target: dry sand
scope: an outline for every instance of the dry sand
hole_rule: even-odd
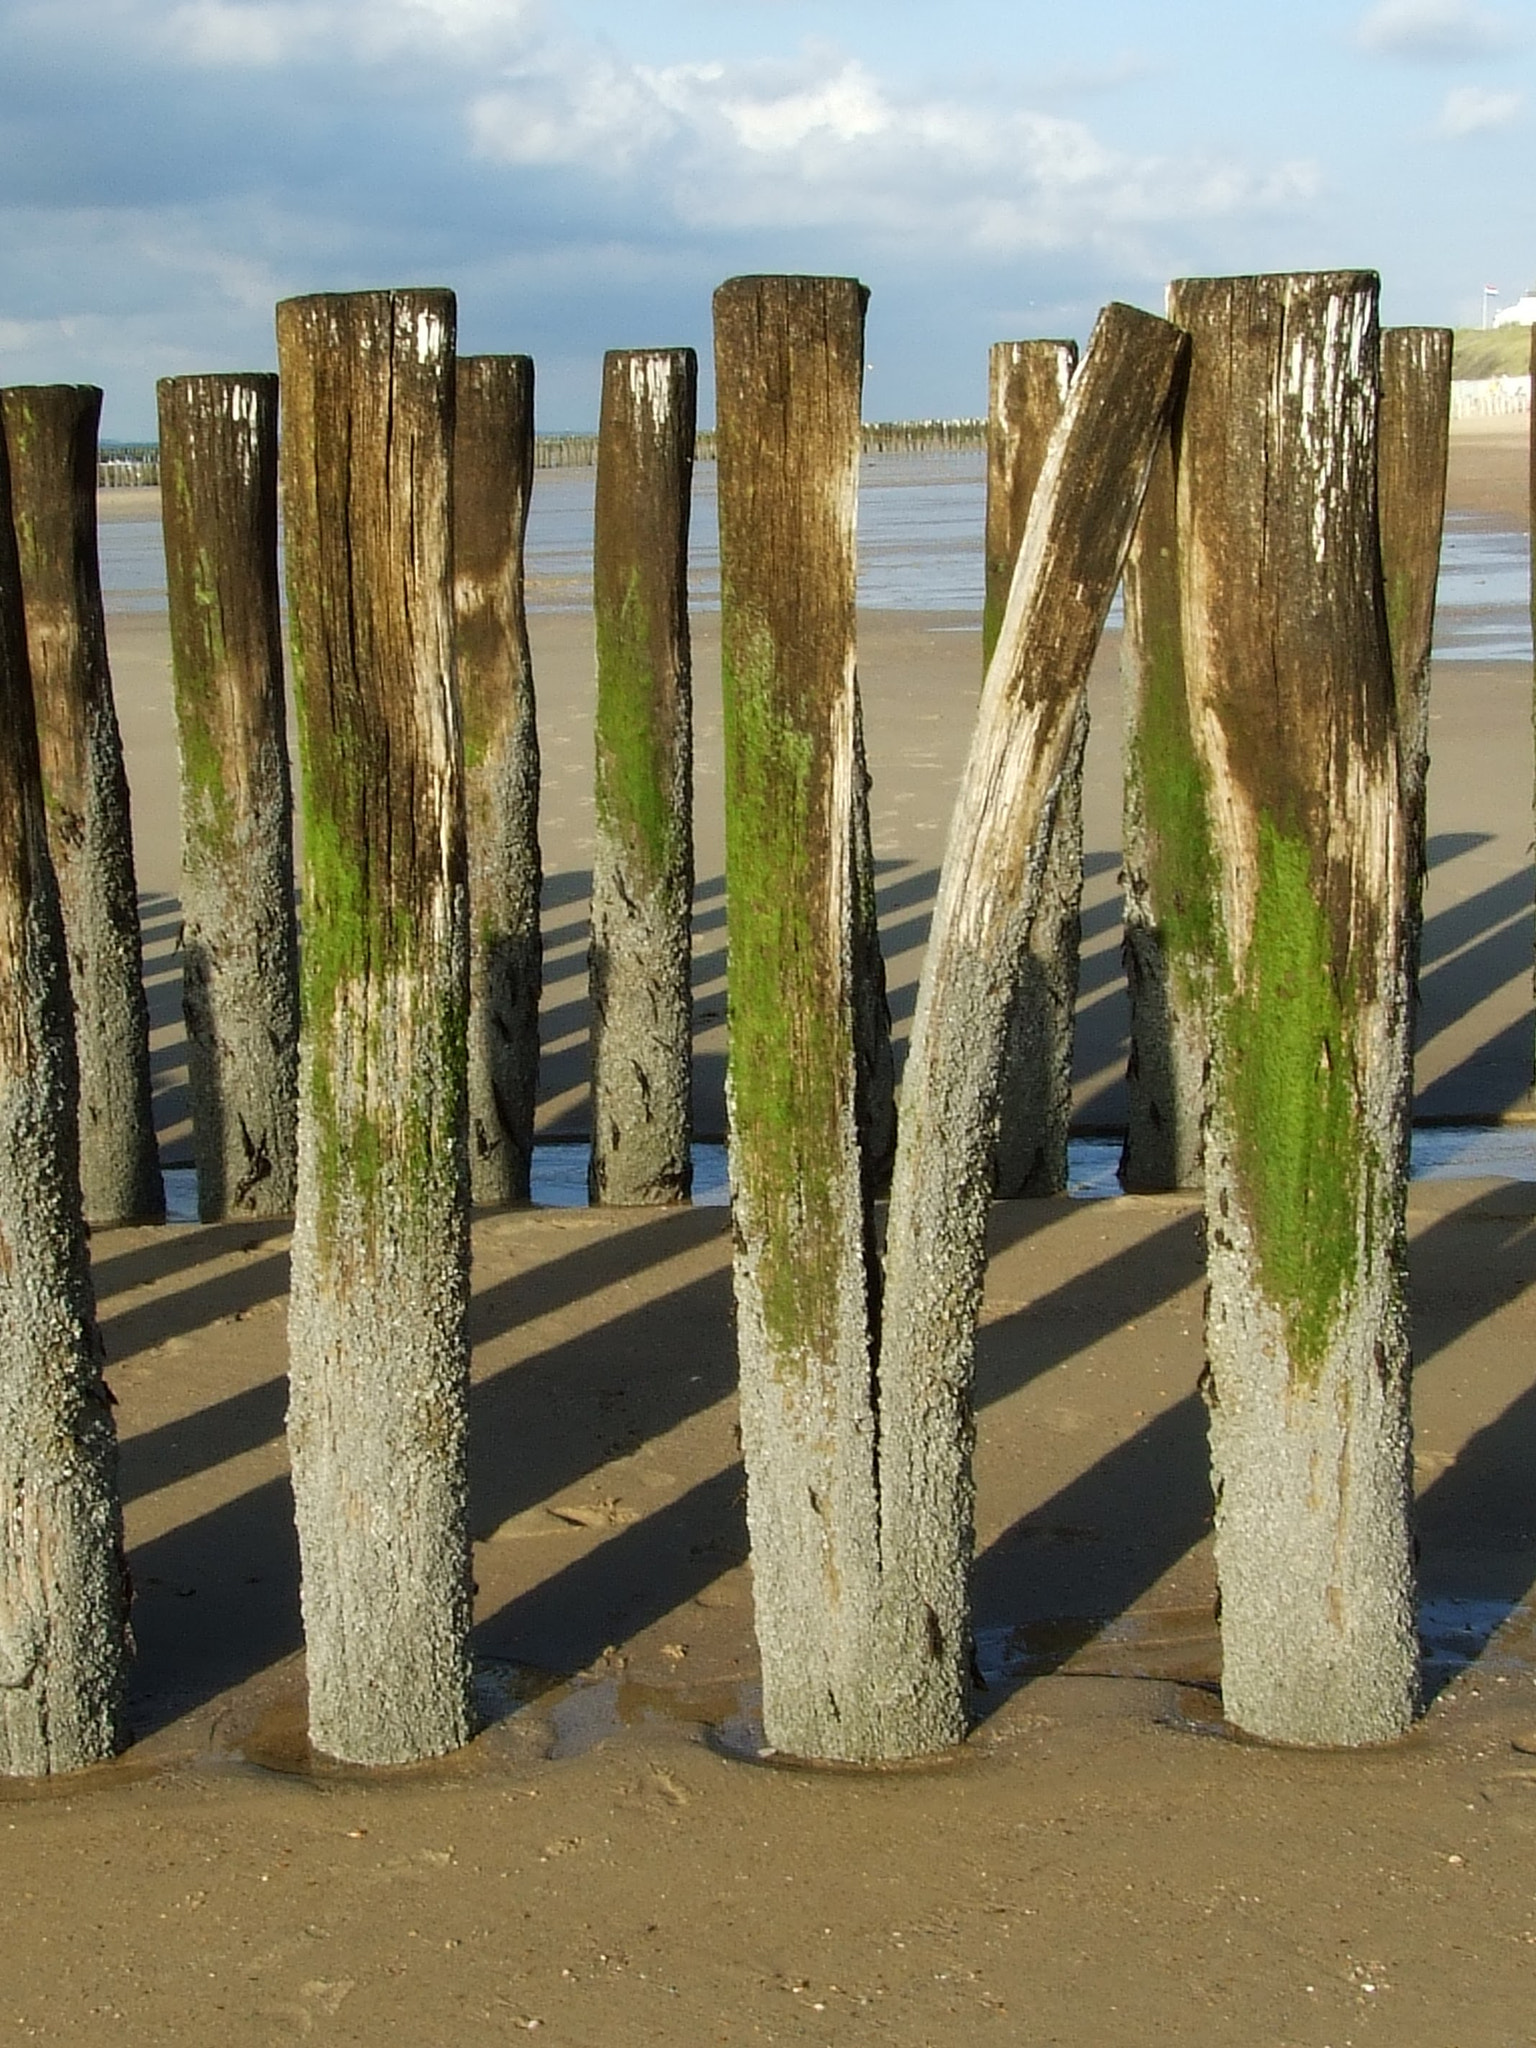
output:
[[[476,1224],[473,1511],[488,1732],[446,1764],[372,1776],[311,1767],[303,1752],[296,1569],[281,1436],[285,1238],[270,1229],[177,1227],[99,1236],[95,1266],[122,1434],[139,1642],[133,1752],[83,1779],[0,1794],[0,2039],[456,2044],[536,2036],[574,2048],[634,2042],[1146,2043],[1498,2048],[1536,2041],[1536,1639],[1520,1613],[1484,1648],[1492,1618],[1525,1600],[1536,1572],[1535,1189],[1463,1183],[1416,1187],[1411,1204],[1423,1575],[1438,1641],[1482,1651],[1399,1746],[1362,1756],[1269,1752],[1210,1733],[1217,1662],[1199,1395],[1201,1262],[1196,1208],[1177,1198],[998,1205],[980,1358],[978,1620],[996,1677],[966,1755],[928,1770],[865,1776],[763,1768],[724,1752],[710,1733],[750,1714],[754,1665],[733,1415],[728,1232],[723,1215],[538,1212]],[[1518,1108],[1529,1063],[1529,673],[1520,663],[1441,671],[1421,1099]],[[960,620],[871,616],[861,643],[896,1011],[904,1019],[975,687],[976,638]],[[546,1124],[580,1124],[590,647],[577,619],[535,621],[546,757],[551,946]],[[175,840],[162,621],[112,622],[150,919],[165,1108],[174,1109]],[[1119,1061],[1112,649],[1096,676],[1080,1114],[1111,1122]],[[721,1008],[717,718],[708,625],[701,627],[700,1013]],[[1508,435],[1457,438],[1457,501],[1507,524],[1523,518],[1523,452]],[[700,1121],[719,1114],[719,1021],[706,1015]]]

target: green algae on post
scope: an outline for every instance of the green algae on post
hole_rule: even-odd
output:
[[[166,378],[158,387],[163,510],[174,691],[181,768],[183,993],[200,1220],[288,1214],[294,1203],[299,994],[292,848],[293,810],[287,749],[277,546],[277,378],[271,374]]]
[[[854,1039],[855,513],[866,292],[851,278],[735,278],[715,294],[730,993],[728,1090],[743,1444],[767,1739],[794,1754],[860,1761],[884,1753],[878,1722],[875,1629],[879,1565],[870,1315],[872,1288]]]
[[[589,1188],[594,1203],[645,1205],[685,1201],[692,1186],[691,1132],[692,699],[687,597],[687,551],[698,373],[693,350],[613,350],[605,357],[598,451],[594,544],[594,605],[597,663],[595,813],[590,954],[592,1117]]]
[[[1121,1171],[1126,1190],[1141,1193],[1200,1184],[1207,1056],[1206,987],[1215,951],[1216,867],[1203,777],[1191,728],[1183,658],[1174,477],[1169,439],[1160,445],[1125,571],[1125,623],[1122,650],[1125,713],[1123,845],[1125,956],[1131,1011],[1131,1042],[1127,1069],[1128,1117]]]
[[[278,306],[285,548],[304,779],[305,847],[298,1188],[289,1325],[291,1384],[288,1432],[301,1559],[311,1738],[321,1752],[355,1763],[400,1763],[446,1752],[468,1739],[470,1583],[466,1506],[468,1203],[465,1028],[468,999],[468,910],[461,731],[455,677],[451,528],[455,304],[447,291],[397,291],[305,298]]]
[[[1408,863],[1376,502],[1379,371],[1375,276],[1346,272],[1176,283],[1169,313],[1192,334],[1190,376],[1175,446],[1184,664],[1217,878],[1207,1011],[1210,1059],[1205,1158],[1209,1259],[1207,1363],[1226,1716],[1246,1731],[1281,1743],[1347,1745],[1386,1741],[1410,1725],[1417,1701],[1409,1479],[1408,1355],[1403,1291],[1408,1092]]]

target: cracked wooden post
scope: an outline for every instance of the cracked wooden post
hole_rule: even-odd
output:
[[[301,1559],[312,1743],[353,1763],[397,1763],[450,1751],[470,1734],[470,1586],[466,1512],[468,1201],[466,1128],[467,896],[461,736],[455,683],[451,532],[456,302],[449,291],[407,289],[287,300],[276,311],[284,423],[281,466],[291,638],[303,768],[304,850],[299,1168],[289,1327],[291,1390],[288,1431]]]
[[[80,1102],[80,1172],[86,1222],[92,1226],[161,1220],[164,1198],[153,1120],[148,1028],[127,784],[109,671],[96,537],[97,434],[102,394],[95,386],[9,387],[0,397],[11,462],[12,491],[50,844],[64,917],[77,1036]]]
[[[527,355],[461,357],[458,361],[453,510],[457,665],[463,718],[471,932],[468,1084],[471,1194],[477,1205],[500,1206],[529,1200],[539,1056],[539,1006],[542,984],[538,818],[540,768],[533,673],[526,621],[523,552],[534,463],[534,363]]]
[[[1044,878],[1038,852],[1055,790],[1074,743],[1078,706],[1120,572],[1185,344],[1177,328],[1126,306],[1111,305],[1101,314],[1040,476],[955,809],[917,996],[889,1214],[877,1386],[882,1627],[877,1661],[881,1755],[917,1754],[959,1740],[969,1720],[974,1330],[981,1299],[997,1105],[1014,988]]]
[[[1021,968],[1016,1004],[1010,1023],[999,1109],[996,1192],[1001,1197],[1058,1195],[1067,1187],[1075,1013],[1078,986],[1083,863],[1082,774],[1088,731],[1087,694],[1079,699],[1074,730],[1052,814],[1041,889]],[[1043,340],[997,343],[990,352],[983,646],[984,669],[991,659],[1006,608],[1018,549],[1052,432],[1061,415],[1078,356],[1075,342]]]
[[[295,1193],[298,1002],[292,799],[286,732],[277,546],[278,380],[273,374],[165,378],[158,387],[163,516],[174,691],[181,767],[183,1008],[186,1025],[199,1218],[206,1222],[234,1215],[267,1217],[291,1214]]]
[[[1417,990],[1423,893],[1427,877],[1426,822],[1430,664],[1446,491],[1453,331],[1441,328],[1393,328],[1381,335],[1381,403],[1378,470],[1379,516],[1384,581],[1397,710],[1399,759],[1407,837],[1410,987]]]
[[[1119,1174],[1127,1192],[1156,1192],[1201,1185],[1208,1034],[1207,1022],[1216,882],[1207,800],[1190,722],[1184,666],[1172,440],[1167,432],[1160,442],[1124,575],[1124,777],[1122,845],[1123,947],[1131,1015],[1127,1076],[1128,1120]]]
[[[0,1729],[0,1775],[45,1775],[104,1761],[122,1747],[129,1646],[115,1429],[105,1386],[78,1184],[76,1059],[62,918],[48,846],[19,562],[13,532],[5,435],[0,432],[0,1416]]]
[[[1169,314],[1191,333],[1190,376],[1175,454],[1185,662],[1196,747],[1207,786],[1217,885],[1205,1176],[1208,1243],[1207,1365],[1226,1716],[1250,1734],[1287,1744],[1344,1746],[1386,1741],[1410,1725],[1419,1693],[1410,1518],[1409,1358],[1403,1284],[1408,1095],[1407,864],[1376,500],[1379,363],[1375,274],[1332,273],[1176,282]]]
[[[866,290],[853,279],[751,276],[728,281],[715,295],[730,1014],[728,1093],[743,1440],[767,1740],[806,1756],[859,1758],[882,1754],[875,1665],[879,1549],[870,1303],[874,1277],[858,1110],[854,1019],[855,523]]]
[[[591,1142],[588,1191],[594,1204],[639,1205],[683,1202],[691,1192],[692,705],[687,590],[687,555],[698,370],[692,349],[610,351],[605,357],[598,447],[594,548],[594,604],[597,656],[595,824],[590,949]]]

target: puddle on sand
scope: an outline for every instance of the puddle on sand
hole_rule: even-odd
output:
[[[712,1732],[739,1728],[744,1742],[756,1728],[756,1743],[761,1746],[760,1688],[755,1682],[709,1686],[661,1686],[616,1678],[577,1680],[563,1698],[555,1702],[548,1713],[555,1737],[546,1754],[554,1761],[581,1756],[624,1729],[657,1724],[681,1725]]]
[[[266,1704],[245,1727],[216,1728],[212,1747],[220,1758],[279,1775],[332,1783],[376,1782],[380,1775],[452,1768],[470,1756],[475,1744],[444,1757],[396,1766],[354,1765],[332,1758],[313,1748],[309,1740],[307,1696],[301,1686]],[[564,1680],[552,1673],[502,1660],[477,1660],[472,1682],[478,1739],[509,1721]]]
[[[1071,1675],[1215,1684],[1220,1670],[1220,1641],[1210,1608],[1139,1611],[1113,1618],[1050,1618],[1017,1625],[979,1629],[976,1634],[976,1665],[988,1688],[1055,1673]]]
[[[1104,1619],[1054,1618],[1020,1625],[977,1630],[977,1668],[989,1688],[1051,1674],[1170,1682],[1177,1687],[1177,1703],[1167,1723],[1205,1734],[1231,1733],[1220,1711],[1220,1636],[1209,1608],[1154,1610]],[[1536,1677],[1536,1609],[1508,1601],[1436,1597],[1421,1600],[1418,1620],[1426,1693],[1432,1695],[1471,1666],[1491,1677]]]

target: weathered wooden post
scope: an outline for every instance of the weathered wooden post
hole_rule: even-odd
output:
[[[1001,1197],[1061,1194],[1067,1186],[1075,1012],[1079,972],[1083,852],[1082,773],[1089,728],[1086,694],[1079,699],[1074,734],[1052,812],[1042,885],[1021,967],[1018,997],[1010,1024],[999,1110],[996,1192]],[[1005,612],[1018,551],[1033,494],[1078,361],[1076,343],[1046,340],[998,343],[990,350],[983,634],[983,667],[989,666]]]
[[[539,1055],[539,1006],[542,982],[538,816],[540,770],[533,675],[526,620],[523,552],[534,463],[534,365],[530,356],[466,356],[458,359],[453,499],[457,665],[463,718],[471,929],[468,1087],[471,1191],[474,1202],[493,1207],[529,1199]]]
[[[919,989],[904,1085],[888,1226],[878,1375],[882,1730],[894,1754],[936,1748],[964,1734],[969,1706],[974,1331],[983,1283],[994,1130],[1010,1011],[1043,877],[1036,853],[1076,733],[1078,706],[1130,540],[1185,344],[1176,327],[1123,305],[1101,313],[1036,488],[951,827]]]
[[[599,433],[594,544],[594,603],[597,652],[596,790],[590,948],[592,1129],[588,1190],[593,1203],[641,1205],[685,1201],[691,1190],[692,703],[687,593],[688,532],[696,414],[697,359],[691,349],[611,351],[605,356]]]
[[[468,1205],[466,1128],[467,902],[461,736],[455,683],[451,535],[455,303],[449,291],[415,290],[310,297],[281,303],[276,314],[284,415],[281,465],[292,647],[303,765],[304,875],[298,1204],[293,1245],[289,1438],[301,1555],[312,1742],[350,1762],[391,1763],[443,1753],[470,1732],[466,1483]]]
[[[1071,738],[1080,694],[1127,541],[1182,339],[1162,321],[1112,307],[1079,374],[1037,494],[952,836],[919,1001],[892,1191],[884,1307],[861,1151],[854,1042],[852,842],[855,749],[853,530],[864,293],[851,279],[736,279],[716,294],[731,1006],[730,1105],[742,1422],[767,1737],[797,1754],[863,1760],[931,1752],[964,1734],[969,1706],[970,1382],[1006,1025],[1040,876],[1032,857]]]
[[[63,926],[50,857],[28,659],[21,572],[14,538],[4,433],[0,433],[0,1417],[0,1775],[43,1775],[103,1761],[123,1745],[128,1643],[116,1438],[101,1363],[78,1182],[76,1057]]]
[[[286,731],[277,545],[277,377],[234,374],[165,379],[158,386],[163,522],[181,775],[183,987],[200,1219],[289,1214],[295,1193],[298,1004],[292,801]]]
[[[1410,984],[1416,991],[1423,892],[1427,875],[1426,828],[1430,662],[1446,490],[1453,331],[1440,328],[1395,328],[1381,334],[1381,398],[1378,479],[1382,561],[1397,710],[1399,760],[1407,836]]]
[[[96,537],[97,432],[102,394],[92,385],[6,388],[0,402],[11,457],[12,491],[50,844],[64,918],[77,1036],[80,1100],[80,1171],[86,1222],[95,1225],[160,1220],[164,1199],[152,1113],[147,1019],[127,785],[109,672]]]
[[[1205,1175],[1210,1277],[1206,1338],[1226,1715],[1249,1733],[1291,1744],[1350,1745],[1388,1740],[1411,1723],[1419,1690],[1410,1529],[1409,1360],[1403,1286],[1408,1093],[1407,860],[1376,497],[1379,374],[1376,277],[1367,272],[1178,281],[1169,292],[1170,315],[1192,334],[1189,382],[1175,452],[1184,663],[1217,873]]]
[[[856,1757],[882,1754],[874,1680],[879,1559],[869,1228],[860,1140],[854,1043],[855,522],[866,290],[851,278],[751,277],[730,280],[715,295],[730,1024],[728,1088],[743,1439],[767,1739],[798,1754]]]
[[[1205,789],[1191,730],[1184,670],[1172,439],[1165,433],[1158,450],[1124,575],[1124,777],[1122,845],[1124,957],[1131,1011],[1127,1130],[1119,1173],[1128,1192],[1154,1192],[1201,1185],[1208,1046],[1208,983],[1214,957],[1215,863]]]

